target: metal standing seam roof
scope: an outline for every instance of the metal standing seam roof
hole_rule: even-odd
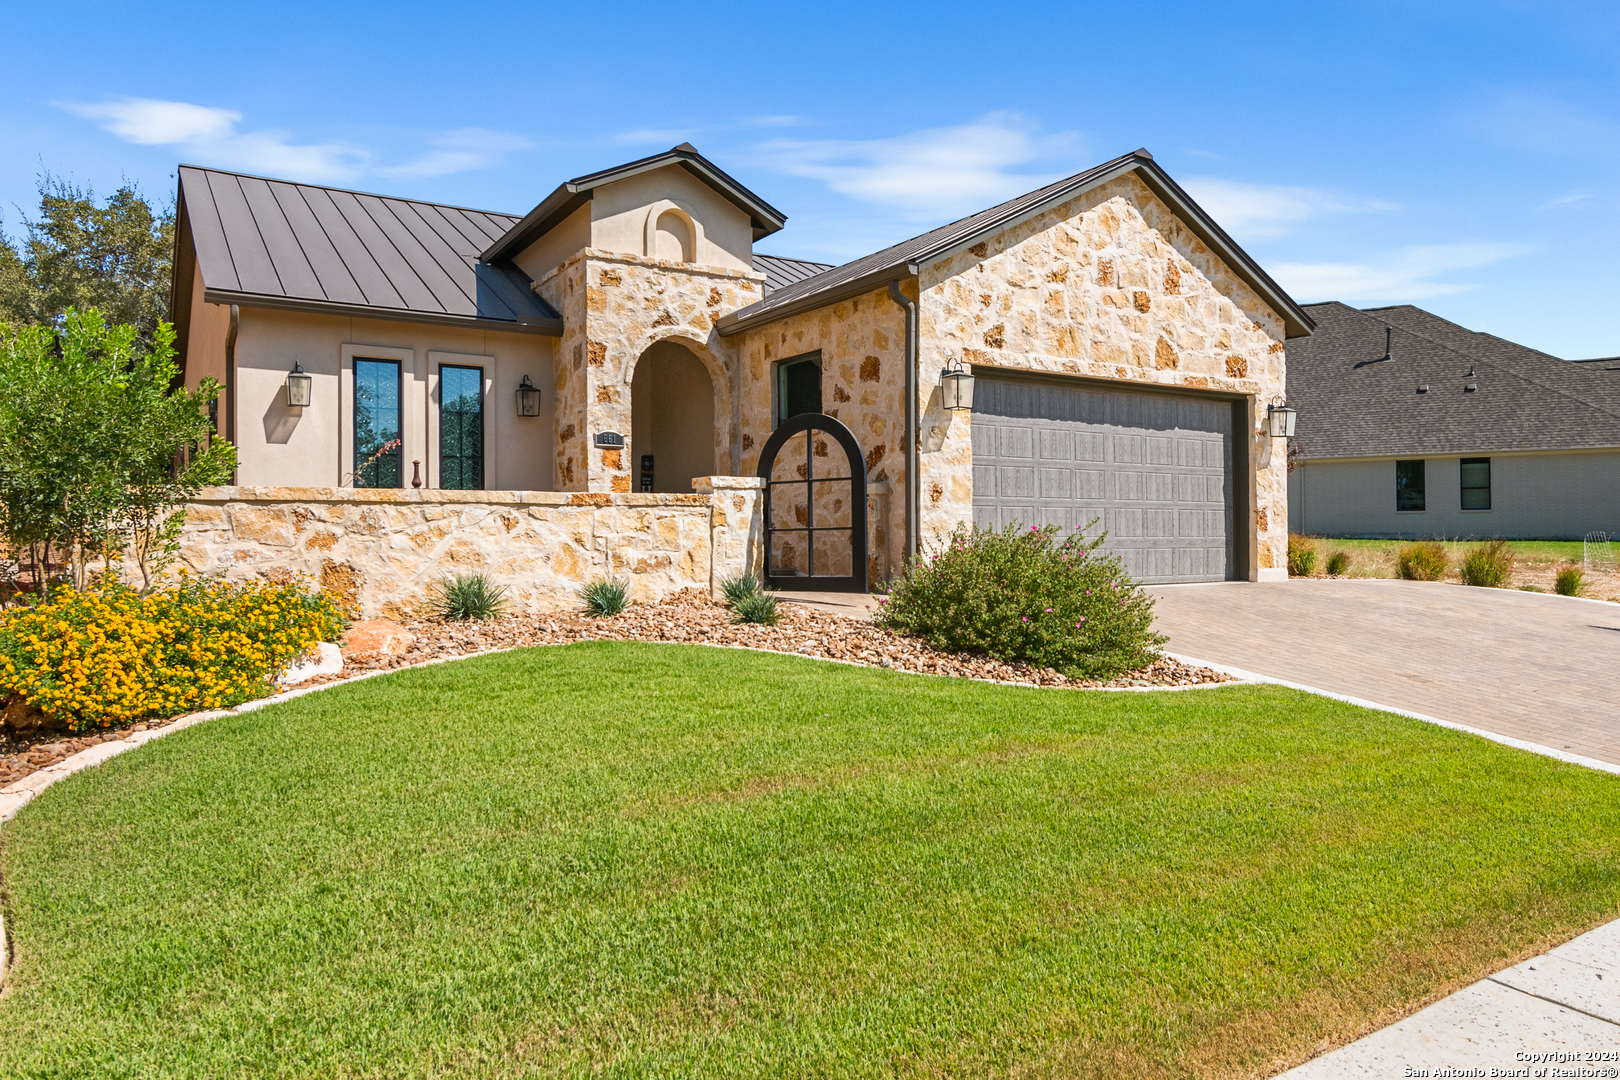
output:
[[[1620,448],[1620,379],[1487,334],[1476,333],[1413,306],[1360,310],[1334,302],[1306,306],[1319,328],[1310,338],[1290,345],[1287,354],[1287,397],[1298,412],[1295,446],[1302,459]],[[1387,326],[1390,330],[1392,360],[1383,360]],[[1466,391],[1468,371],[1474,371],[1474,392]]]
[[[769,293],[765,298],[720,319],[717,328],[724,337],[783,317],[869,291],[900,275],[915,276],[923,265],[955,253],[1058,204],[1132,171],[1284,320],[1287,338],[1309,335],[1314,326],[1309,316],[1155,162],[1147,150],[1139,150],[859,259]]]
[[[180,204],[192,236],[207,301],[457,324],[560,335],[561,317],[531,290],[528,277],[512,265],[479,261],[479,253],[512,228],[517,216],[291,182],[183,165],[179,170]]]
[[[752,254],[752,265],[755,271],[767,274],[764,289],[767,296],[774,290],[783,288],[832,269],[835,265],[757,253]]]

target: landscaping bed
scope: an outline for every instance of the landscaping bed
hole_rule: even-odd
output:
[[[1620,602],[1620,571],[1583,566],[1584,544],[1579,541],[1507,541],[1515,562],[1506,587],[1553,593],[1558,572],[1569,566],[1582,566],[1584,579],[1581,594],[1585,598]],[[1327,564],[1333,553],[1341,552],[1348,556],[1348,565],[1339,576],[1358,578],[1399,578],[1397,566],[1399,551],[1411,541],[1372,539],[1348,539],[1311,537],[1318,556],[1310,576],[1329,576]],[[1443,580],[1456,583],[1461,581],[1459,569],[1468,552],[1482,541],[1439,541],[1449,561]]]

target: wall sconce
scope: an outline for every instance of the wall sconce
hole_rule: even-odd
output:
[[[517,405],[517,412],[520,417],[536,417],[540,415],[541,395],[541,390],[532,385],[530,378],[526,373],[516,391]]]
[[[945,409],[955,411],[971,411],[973,398],[974,377],[958,358],[950,357],[940,379],[942,402]]]
[[[1267,420],[1268,430],[1271,437],[1276,438],[1294,437],[1297,412],[1283,403],[1283,399],[1279,397],[1268,407]]]
[[[304,372],[299,361],[295,361],[295,368],[286,378],[287,405],[292,408],[301,408],[310,406],[312,401],[312,377]]]

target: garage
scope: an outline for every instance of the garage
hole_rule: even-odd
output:
[[[1237,497],[1233,437],[1242,405],[1230,399],[1117,388],[1076,380],[993,377],[979,369],[972,421],[974,521],[984,526],[1055,524],[1067,531],[1108,532],[1105,549],[1120,556],[1133,577],[1148,583],[1208,581],[1242,577],[1233,508],[1248,501]]]

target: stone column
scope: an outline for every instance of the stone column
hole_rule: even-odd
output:
[[[694,478],[692,482],[696,493],[711,496],[711,558],[710,581],[711,595],[716,593],[722,580],[740,574],[760,574],[763,568],[763,496],[767,481],[759,477],[710,476]]]

